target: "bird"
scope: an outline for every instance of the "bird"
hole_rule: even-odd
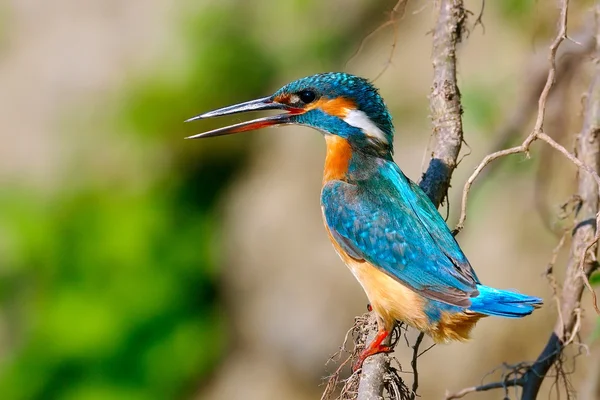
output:
[[[391,115],[377,88],[366,79],[343,72],[328,72],[301,78],[284,86],[269,96],[221,108],[190,118],[185,122],[239,113],[264,110],[282,110],[282,113],[235,124],[187,137],[193,139],[226,135],[285,125],[302,125],[321,131],[327,144],[320,202],[325,228],[336,252],[361,285],[377,318],[377,334],[361,353],[353,368],[360,369],[365,359],[374,354],[392,351],[392,346],[384,344],[397,322],[403,322],[427,334],[437,343],[468,340],[472,329],[481,318],[487,316],[518,318],[528,315],[543,304],[543,299],[509,290],[502,290],[483,285],[438,210],[419,186],[407,177],[393,159],[394,128]]]

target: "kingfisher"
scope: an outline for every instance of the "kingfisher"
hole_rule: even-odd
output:
[[[321,209],[326,230],[335,250],[364,289],[371,308],[377,315],[378,333],[358,357],[353,370],[359,369],[365,359],[371,355],[392,350],[384,341],[399,320],[429,335],[437,343],[468,340],[472,327],[484,316],[518,318],[528,315],[542,305],[542,299],[512,291],[496,289],[482,284],[439,212],[419,186],[407,177],[393,159],[394,129],[391,116],[377,89],[367,79],[341,72],[332,72],[312,75],[287,84],[269,96],[218,109],[193,117],[189,121],[251,111],[280,109],[282,113],[232,125],[188,137],[194,139],[225,135],[290,124],[311,127],[321,132],[327,144],[321,195]]]

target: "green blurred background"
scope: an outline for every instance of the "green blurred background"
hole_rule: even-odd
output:
[[[320,380],[332,368],[324,365],[366,303],[361,290],[337,259],[321,231],[318,198],[323,151],[318,134],[294,127],[195,143],[182,138],[244,117],[185,124],[184,119],[213,108],[266,95],[292,79],[322,71],[343,70],[374,79],[385,65],[394,38],[391,28],[376,34],[353,59],[363,37],[385,21],[395,2],[361,0],[309,1],[118,1],[114,0],[41,2],[8,0],[0,4],[0,97],[2,145],[0,149],[0,399],[144,399],[317,398]],[[536,0],[486,3],[483,29],[473,28],[462,49],[459,76],[465,111],[465,130],[472,154],[461,164],[450,198],[455,199],[469,171],[485,155],[527,77],[528,63],[536,53],[543,56],[554,26],[555,10]],[[481,187],[471,205],[472,217],[461,240],[480,275],[493,286],[512,287],[551,299],[541,274],[555,241],[534,210],[532,182],[538,164],[534,160],[511,159]],[[398,132],[396,161],[417,181],[430,132],[427,97],[431,78],[429,59],[433,7],[428,1],[414,1],[398,24],[397,47],[390,67],[377,82],[392,111]],[[444,391],[479,382],[482,373],[507,358],[535,358],[554,319],[552,308],[519,322],[485,321],[475,337],[481,343],[437,348],[423,362],[423,398],[439,398]],[[548,203],[565,200],[573,170],[562,164],[555,176],[567,183],[554,186]],[[572,5],[572,28],[583,25],[590,2]],[[468,0],[467,7],[477,15],[481,2]],[[569,102],[577,116],[578,99],[574,95]],[[454,200],[450,222],[456,220]]]

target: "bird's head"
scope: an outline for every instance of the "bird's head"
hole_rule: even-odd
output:
[[[214,110],[189,119],[188,121],[250,111],[279,109],[287,112],[280,114],[261,118],[217,129],[189,137],[191,139],[225,135],[254,130],[267,127],[290,124],[295,124],[313,127],[326,135],[336,135],[346,139],[355,150],[382,156],[391,156],[393,148],[393,127],[391,117],[383,100],[374,86],[365,79],[345,73],[323,73],[299,79],[284,86],[270,96]]]

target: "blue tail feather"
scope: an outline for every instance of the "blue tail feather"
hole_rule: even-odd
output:
[[[543,303],[542,299],[536,297],[524,295],[519,293],[505,290],[501,290],[481,285],[476,285],[480,295],[471,299],[472,304],[469,308],[470,311],[477,312],[483,314],[511,318],[519,318],[531,314],[535,308],[539,308]]]

